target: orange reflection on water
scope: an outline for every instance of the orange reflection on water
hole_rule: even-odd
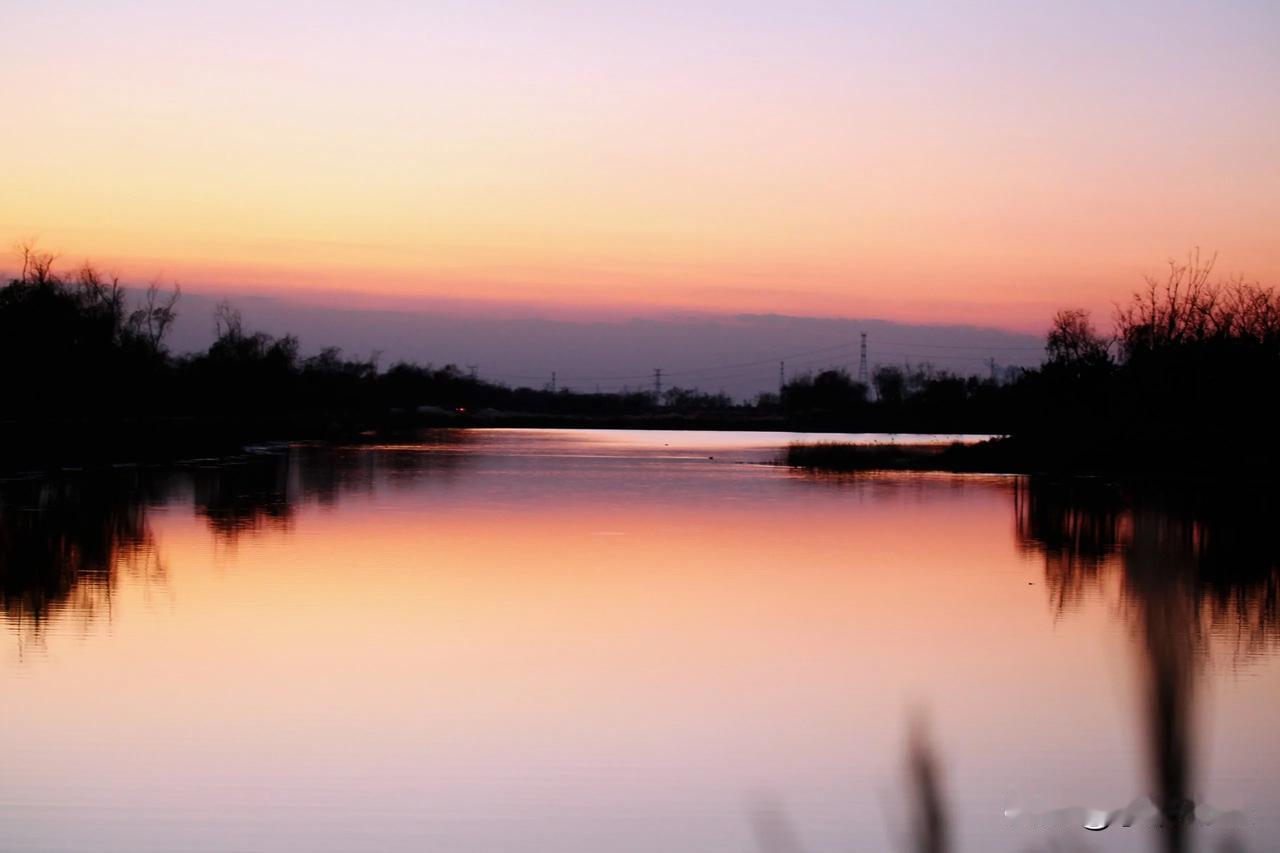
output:
[[[135,823],[112,824],[125,844],[183,839],[197,820],[200,840],[254,847],[555,850],[648,850],[657,832],[668,850],[742,850],[751,843],[742,798],[761,789],[781,792],[798,824],[825,850],[856,837],[887,844],[877,797],[896,767],[906,709],[927,704],[948,764],[965,849],[1017,840],[1000,814],[1020,792],[1056,805],[1128,802],[1143,780],[1125,628],[1099,594],[1085,592],[1070,619],[1058,618],[1045,588],[1043,557],[1023,551],[1015,535],[1014,480],[951,477],[807,478],[776,468],[692,459],[602,457],[592,453],[522,458],[474,447],[462,469],[379,468],[345,498],[296,503],[286,524],[231,538],[211,535],[207,518],[174,499],[149,522],[168,571],[163,597],[140,582],[121,583],[105,638],[50,631],[43,659],[3,670],[21,688],[0,699],[9,728],[2,746],[33,773],[21,785],[0,781],[2,801],[41,808],[0,817],[7,830],[66,841],[102,831],[102,814],[153,818],[159,809],[177,809],[181,818],[146,835]],[[1274,666],[1260,689],[1275,691]]]

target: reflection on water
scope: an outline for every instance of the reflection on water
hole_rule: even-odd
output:
[[[1279,637],[1280,548],[1273,525],[1276,516],[1271,495],[1250,490],[1178,490],[1125,492],[1114,486],[1093,482],[1045,483],[1032,480],[1019,496],[1018,534],[1045,553],[1046,579],[1057,609],[1073,608],[1087,587],[1100,588],[1114,573],[1125,617],[1139,637],[1146,737],[1152,798],[1162,815],[1162,849],[1171,853],[1188,849],[1188,828],[1197,815],[1193,799],[1196,687],[1214,638],[1229,642],[1235,661],[1271,654]]]
[[[916,853],[948,853],[952,848],[950,837],[950,817],[942,785],[939,761],[922,719],[916,718],[911,723],[907,752],[908,800],[912,809],[908,825],[908,849]]]
[[[23,636],[38,634],[45,621],[63,614],[85,623],[109,609],[112,588],[120,570],[142,584],[162,584],[166,570],[147,516],[150,510],[188,503],[217,540],[227,543],[265,531],[287,531],[298,508],[310,504],[333,507],[342,496],[368,494],[380,478],[401,488],[411,487],[417,476],[448,471],[466,460],[459,451],[469,443],[463,431],[441,431],[430,444],[422,443],[403,451],[323,448],[311,446],[265,450],[241,457],[196,462],[176,469],[127,469],[110,473],[72,473],[53,479],[23,479],[0,484],[0,587],[3,591],[1,614]]]
[[[1255,488],[1127,489],[1099,481],[1043,482],[1034,479],[1018,492],[1017,520],[1019,537],[1028,547],[1044,555],[1046,579],[1059,612],[1071,611],[1086,592],[1097,592],[1113,579],[1121,584],[1120,595],[1125,604],[1146,613],[1156,609],[1151,604],[1155,597],[1175,595],[1189,608],[1185,634],[1202,646],[1210,635],[1230,643],[1241,660],[1268,652],[1280,639],[1280,541],[1275,526],[1280,517],[1274,495]]]
[[[8,483],[0,500],[0,601],[4,618],[21,641],[38,639],[44,622],[64,612],[82,623],[110,610],[113,586],[120,571],[126,572],[143,584],[162,583],[166,572],[147,519],[146,502],[153,497],[144,479],[126,475],[77,481]]]
[[[343,496],[356,497],[369,494],[380,479],[401,488],[411,487],[416,478],[430,473],[438,475],[461,464],[467,458],[461,453],[470,443],[464,430],[440,431],[432,442],[397,448],[359,448],[335,449],[301,446],[288,451],[266,451],[235,460],[196,465],[190,471],[193,504],[198,515],[206,519],[212,531],[223,540],[234,541],[242,535],[268,530],[288,530],[297,508],[311,504],[332,508]]]
[[[498,430],[432,433],[425,442],[350,448],[297,447],[175,467],[10,483],[0,486],[0,605],[11,648],[0,664],[7,772],[0,776],[0,850],[354,849],[623,851],[1030,850],[1272,849],[1280,754],[1270,736],[1280,695],[1277,550],[1271,497],[994,477],[907,475],[816,476],[765,465],[789,437],[667,433],[649,435]],[[1161,815],[1127,822],[1118,809],[1145,795]],[[1011,821],[1014,810],[1071,820]],[[929,735],[906,711],[929,708]]]

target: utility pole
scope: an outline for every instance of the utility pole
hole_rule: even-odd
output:
[[[779,397],[782,396],[785,386],[785,361],[779,361]]]
[[[553,394],[557,389],[557,375],[556,371],[551,371],[551,377],[550,388]]]
[[[477,379],[478,373],[479,364],[468,364],[467,367],[469,371],[470,377],[473,381]]]
[[[990,378],[992,383],[995,383],[997,378],[996,363],[994,357],[989,357],[988,362],[990,373]]]
[[[662,369],[657,367],[654,371],[654,390],[655,404],[661,405],[662,385]]]
[[[860,338],[860,356],[857,381],[865,385],[869,385],[869,374],[867,344],[867,333],[862,332]]]

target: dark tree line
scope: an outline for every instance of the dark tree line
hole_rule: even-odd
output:
[[[1012,397],[1009,383],[993,378],[966,377],[925,364],[914,367],[879,366],[872,372],[870,385],[854,380],[844,369],[830,369],[798,377],[784,385],[780,398],[781,408],[793,419],[824,423],[832,427],[895,432],[999,433],[1004,431],[1009,417],[1007,406]]]
[[[152,284],[131,307],[128,292],[115,277],[108,279],[88,265],[68,277],[55,271],[55,256],[21,245],[22,274],[0,289],[0,376],[6,392],[0,396],[0,421],[78,418],[94,420],[147,417],[367,417],[391,414],[437,418],[492,410],[543,415],[629,416],[669,410],[691,413],[730,410],[734,403],[724,395],[679,388],[668,389],[660,399],[643,390],[618,393],[581,393],[565,390],[514,388],[476,378],[450,364],[440,368],[400,362],[380,371],[376,358],[351,359],[334,347],[303,358],[297,337],[272,335],[247,329],[239,312],[223,302],[214,315],[216,338],[206,351],[182,356],[169,353],[165,341],[176,315],[180,292]]]
[[[204,424],[231,439],[297,438],[306,427],[337,422],[366,425],[476,422],[494,416],[617,424],[666,418],[672,425],[747,425],[861,431],[1011,434],[1024,456],[1062,469],[1132,467],[1223,467],[1215,452],[1234,463],[1274,466],[1268,417],[1280,387],[1280,300],[1274,290],[1239,280],[1212,282],[1212,265],[1194,255],[1117,309],[1113,333],[1100,333],[1085,310],[1063,310],[1053,318],[1042,366],[1000,379],[961,376],[929,367],[877,366],[868,385],[837,368],[802,376],[746,405],[693,389],[599,393],[511,387],[478,379],[455,367],[398,363],[381,370],[375,358],[351,359],[333,347],[303,358],[296,338],[247,330],[238,312],[224,303],[215,314],[216,339],[205,352],[174,356],[164,342],[177,314],[179,291],[154,284],[132,301],[120,282],[86,265],[69,276],[55,271],[55,257],[21,246],[22,274],[0,289],[0,423],[80,422],[113,423],[182,419]]]
[[[1280,296],[1274,290],[1241,280],[1211,281],[1213,259],[1203,262],[1194,252],[1185,263],[1172,263],[1164,281],[1152,279],[1116,312],[1113,333],[1100,333],[1085,311],[1059,311],[1047,337],[1047,361],[1017,384],[1010,430],[1038,456],[1056,455],[1069,467],[1135,468],[1209,473],[1226,467],[1275,469],[1278,459],[1272,447],[1272,414],[1280,387]]]
[[[838,370],[798,379],[783,389],[782,403],[793,415],[857,411],[851,422],[886,430],[996,433],[1011,436],[1002,446],[952,456],[951,463],[960,468],[1080,471],[1133,471],[1214,476],[1226,472],[1248,476],[1280,469],[1280,457],[1274,447],[1274,410],[1280,395],[1280,297],[1275,290],[1239,279],[1215,281],[1212,262],[1192,253],[1185,263],[1172,262],[1164,280],[1152,279],[1115,312],[1113,331],[1104,334],[1083,309],[1061,310],[1051,321],[1043,364],[1003,383],[929,370],[880,367],[869,388]]]
[[[0,397],[0,413],[12,414],[32,411],[61,412],[86,407],[132,408],[146,402],[132,397],[155,385],[167,361],[162,342],[173,320],[179,291],[163,296],[157,283],[149,287],[141,304],[130,310],[125,291],[117,278],[107,278],[87,264],[67,279],[54,273],[55,256],[21,245],[22,276],[0,289],[0,368],[5,392]]]

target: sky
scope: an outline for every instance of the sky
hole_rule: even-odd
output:
[[[327,306],[284,297],[241,295],[232,300],[250,328],[277,336],[295,334],[305,355],[329,345],[341,348],[349,357],[373,358],[385,369],[400,361],[441,366],[451,363],[486,380],[524,387],[550,386],[555,372],[555,387],[588,392],[652,389],[655,369],[662,369],[662,387],[696,388],[750,401],[763,392],[777,392],[781,381],[841,368],[856,378],[860,369],[862,334],[866,334],[868,372],[879,366],[930,367],[963,375],[1007,377],[1009,368],[1036,366],[1045,355],[1042,337],[978,326],[898,323],[870,318],[827,318],[769,315],[643,316],[599,319],[505,315],[478,316],[422,311]],[[214,340],[215,296],[184,292],[168,344],[174,352],[204,351]]]
[[[0,47],[7,130],[0,135],[0,239],[39,238],[42,246],[144,280],[159,275],[192,290],[283,296],[339,307],[448,306],[480,317],[512,313],[563,318],[756,313],[974,324],[1038,333],[1059,306],[1083,306],[1104,317],[1149,275],[1196,246],[1219,255],[1218,270],[1280,283],[1280,6],[1272,2],[785,2],[382,2],[47,2],[8,7]]]

